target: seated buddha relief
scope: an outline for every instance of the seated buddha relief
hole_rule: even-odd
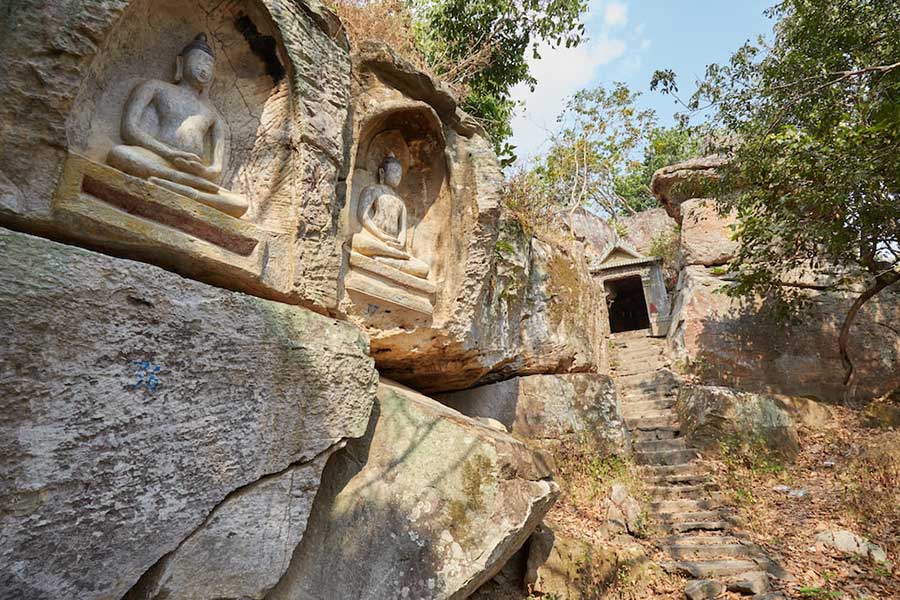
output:
[[[250,206],[243,195],[228,190],[218,184],[224,170],[229,134],[228,126],[209,98],[209,90],[214,77],[215,55],[204,34],[200,33],[178,55],[175,83],[151,79],[138,84],[132,91],[126,103],[121,124],[121,137],[124,143],[113,147],[106,158],[110,166],[235,217],[241,217]]]
[[[390,154],[383,161],[378,170],[377,183],[363,188],[358,201],[357,218],[362,229],[352,237],[351,244],[352,251],[370,258],[420,279],[427,279],[430,269],[428,263],[412,255],[409,250],[407,241],[408,221],[408,209],[406,203],[397,191],[403,175],[401,162]]]

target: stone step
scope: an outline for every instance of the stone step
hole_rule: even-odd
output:
[[[639,421],[645,419],[673,419],[677,418],[677,414],[671,408],[667,409],[638,412],[634,412],[627,408],[623,410],[622,416],[627,421]]]
[[[684,560],[662,563],[663,568],[668,571],[679,573],[698,579],[727,577],[759,570],[759,566],[755,561],[736,559],[726,559],[722,560],[698,560],[694,561]]]
[[[626,426],[630,430],[644,430],[669,429],[678,430],[678,424],[677,415],[673,414],[669,414],[665,416],[659,416],[651,418],[646,417],[642,417],[630,419],[625,419]]]
[[[689,482],[701,482],[710,480],[710,472],[707,468],[692,463],[685,465],[678,465],[667,467],[682,470],[668,473],[648,474],[645,478],[646,482],[656,484],[673,484]],[[645,467],[655,469],[663,467],[664,466],[654,465]]]
[[[668,366],[668,361],[662,357],[657,357],[647,358],[643,358],[617,360],[614,367],[611,369],[613,378],[623,377],[628,375],[645,374],[653,373],[661,370]]]
[[[668,466],[663,465],[659,466],[647,466],[643,467],[646,474],[651,477],[676,476],[685,476],[690,477],[700,475],[708,475],[710,472],[707,466],[703,464],[686,465]]]
[[[640,373],[620,376],[615,378],[616,384],[623,390],[642,389],[640,390],[654,389],[666,386],[679,385],[669,370],[661,369],[649,374],[645,373]]]
[[[735,576],[725,581],[726,587],[728,591],[737,593],[746,596],[754,596],[755,598],[769,591],[769,575],[764,571],[752,571]]]
[[[670,465],[668,466],[687,464],[696,459],[698,455],[696,449],[686,448],[688,449],[665,450],[645,452],[636,452],[634,456],[636,464],[643,465]]]
[[[634,441],[641,441],[667,439],[676,438],[679,432],[679,427],[660,427],[658,428],[645,430],[641,429],[632,430],[630,433]]]
[[[670,514],[687,513],[715,510],[721,507],[721,503],[717,500],[707,498],[698,500],[692,499],[686,499],[664,500],[650,503],[650,512],[655,515],[660,516],[665,516]]]
[[[670,546],[677,545],[711,545],[734,544],[741,543],[745,545],[752,545],[749,541],[749,536],[744,533],[734,533],[729,535],[713,534],[681,534],[669,536],[661,540],[662,544]]]
[[[729,531],[734,525],[730,521],[718,519],[706,519],[698,521],[682,521],[667,523],[659,523],[659,528],[665,532],[676,533],[684,533],[696,531]]]
[[[743,544],[740,539],[731,536],[672,536],[676,539],[681,538],[688,540],[675,543],[663,543],[661,547],[666,552],[675,560],[693,560],[700,559],[704,560],[736,558],[750,558],[761,555],[759,548],[751,544]],[[692,540],[709,540],[704,542],[698,543]]]
[[[665,366],[664,364],[660,363],[661,364],[640,365],[636,365],[625,368],[621,368],[611,369],[610,375],[612,376],[614,380],[635,375],[651,376]]]
[[[657,521],[661,523],[696,522],[708,521],[729,520],[723,516],[722,511],[715,509],[710,510],[688,511],[681,512],[661,513],[655,514]]]
[[[611,342],[615,345],[632,343],[636,340],[646,340],[650,343],[656,342],[659,343],[665,343],[661,338],[651,338],[651,330],[648,328],[644,329],[625,332],[614,333],[610,335]]]
[[[627,352],[617,352],[611,356],[611,369],[623,369],[637,365],[644,365],[655,364],[664,367],[670,363],[669,359],[660,351],[654,350],[649,351]]]
[[[669,450],[671,451],[688,449],[686,438],[681,437],[670,439],[660,440],[636,441],[633,445],[634,452],[655,452]]]
[[[627,413],[641,413],[650,411],[669,410],[673,408],[676,399],[675,396],[665,396],[661,398],[643,399],[637,399],[628,401],[624,400],[620,403],[623,416]]]
[[[617,389],[618,397],[624,401],[639,401],[653,399],[662,399],[672,397],[677,397],[680,388],[678,384],[666,384],[656,386],[652,388],[620,386]]]
[[[713,497],[710,493],[718,491],[718,485],[711,483],[686,485],[648,486],[647,491],[651,498],[655,500],[676,499],[680,498],[685,499],[704,499]]]

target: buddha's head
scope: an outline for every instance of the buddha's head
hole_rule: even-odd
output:
[[[202,89],[207,89],[213,80],[214,75],[215,57],[213,49],[208,45],[206,33],[199,33],[182,51],[178,58],[178,67],[176,75],[176,82],[183,80]]]
[[[402,166],[399,160],[393,154],[389,154],[383,161],[378,172],[380,182],[392,188],[397,188],[401,182],[402,176]]]

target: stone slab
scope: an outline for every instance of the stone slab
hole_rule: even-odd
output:
[[[144,263],[119,259],[0,228],[0,378],[0,537],[0,589],[4,597],[40,600],[121,598],[147,570],[187,539],[229,495],[268,476],[305,463],[365,431],[374,399],[376,376],[366,340],[356,328],[302,309],[204,285]]]

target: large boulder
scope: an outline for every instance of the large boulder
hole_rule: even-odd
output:
[[[681,226],[679,263],[683,266],[692,265],[714,266],[726,264],[732,259],[738,247],[738,243],[733,238],[732,226],[735,222],[733,216],[719,214],[713,200],[694,199],[683,202],[681,206],[683,217]]]
[[[627,434],[618,404],[614,382],[606,375],[584,373],[584,374],[538,375],[525,376],[467,390],[437,396],[438,400],[470,417],[490,418],[500,422],[512,433],[518,437],[537,441],[556,440],[579,435],[587,436],[611,450],[622,451],[627,441]]]
[[[278,579],[303,532],[306,513],[318,487],[322,458],[348,439],[364,435],[373,403],[377,378],[365,339],[352,327],[308,311],[197,283],[149,265],[111,257],[0,229],[0,336],[6,341],[0,351],[0,480],[1,513],[0,584],[4,597],[54,600],[120,598],[164,556],[169,576],[162,581],[173,598],[195,591],[191,597],[258,598]],[[271,558],[274,563],[259,567],[259,556]]]
[[[843,554],[867,558],[875,562],[883,562],[887,561],[887,555],[883,548],[848,530],[829,530],[818,533],[815,538],[816,548],[833,550]]]
[[[693,446],[703,450],[718,450],[722,441],[730,443],[748,443],[756,447],[762,447],[787,459],[793,459],[799,452],[797,428],[800,424],[820,427],[826,424],[832,413],[827,406],[805,399],[742,392],[727,387],[695,385],[681,388],[676,404],[676,408],[684,437],[688,438]]]
[[[674,360],[706,383],[734,387],[750,391],[808,397],[837,402],[844,397],[843,369],[838,346],[838,334],[846,313],[858,293],[852,290],[808,284],[802,286],[810,305],[798,322],[786,324],[775,319],[773,312],[762,298],[737,299],[727,296],[720,289],[729,283],[714,267],[686,266],[680,274],[668,341]],[[851,332],[849,351],[857,370],[858,395],[877,398],[900,385],[900,339],[887,324],[900,321],[900,286],[892,286],[868,302],[858,315]]]
[[[542,458],[508,435],[485,426],[407,388],[385,381],[379,386],[377,403],[366,438],[352,442],[330,460],[303,539],[294,556],[286,576],[267,598],[277,600],[336,598],[378,599],[383,598],[465,598],[500,570],[536,527],[557,496],[558,491]]]
[[[727,158],[720,156],[708,156],[685,161],[662,168],[654,173],[650,186],[652,192],[671,218],[681,225],[683,216],[682,203],[693,198],[708,198],[718,185],[720,178],[719,169],[726,164]]]
[[[618,544],[602,543],[576,538],[543,524],[530,539],[525,584],[528,590],[534,595],[575,600],[601,597],[622,575],[636,585],[651,564],[642,547],[635,543]]]
[[[652,208],[621,218],[620,223],[626,233],[625,240],[633,248],[645,256],[653,256],[660,251],[666,237],[676,235],[677,223],[669,216],[664,208]]]

